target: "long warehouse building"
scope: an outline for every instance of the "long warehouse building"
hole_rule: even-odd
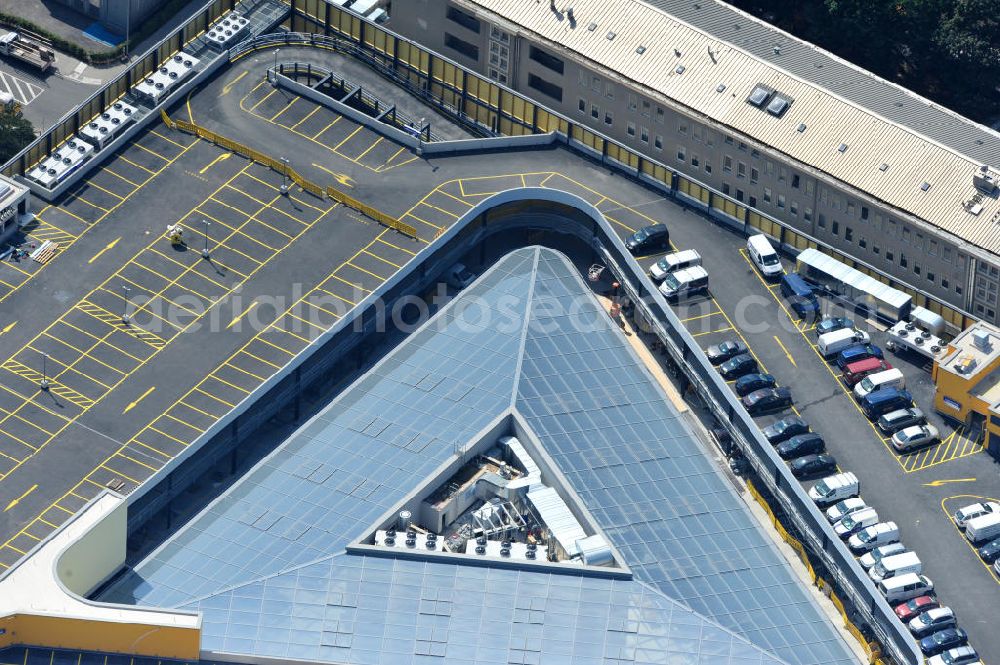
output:
[[[393,4],[390,28],[684,175],[679,192],[705,204],[710,189],[782,222],[828,246],[978,319],[999,323],[1000,247],[1000,204],[997,193],[1000,135],[716,0],[650,0],[531,2],[520,0],[415,0]],[[754,219],[755,225],[768,226],[768,219]]]

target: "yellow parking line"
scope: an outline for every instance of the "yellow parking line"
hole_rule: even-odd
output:
[[[71,194],[70,197],[75,201],[79,201],[84,203],[94,208],[102,211],[106,213],[111,212],[108,209],[93,203],[78,194]],[[89,224],[91,222],[86,222]]]
[[[277,89],[272,89],[271,91],[255,104],[249,110],[252,114],[256,109],[259,106],[277,92]]]
[[[130,456],[123,454],[125,453],[118,452],[116,455],[131,462],[155,472],[159,469],[152,466]]]
[[[384,140],[382,136],[378,136],[377,140],[370,146],[354,159],[354,161],[359,161],[380,143]]]
[[[355,130],[342,140],[334,147],[331,149],[335,152],[338,152],[339,148],[364,128],[364,125],[359,125]]]
[[[46,330],[42,333],[47,337],[71,349],[75,352],[83,355],[92,361],[118,373],[126,374],[119,369],[91,355],[60,338],[53,335]]]
[[[107,289],[102,286],[99,289],[103,292],[113,296],[124,303],[128,303],[133,309],[129,312],[133,317],[141,311],[156,319],[165,323],[178,331],[182,330],[183,326],[177,324],[153,312],[149,307],[152,302],[159,295],[155,292],[146,304],[139,305],[121,295],[115,291]],[[136,262],[135,265],[148,270],[159,276],[162,276],[143,265]]]
[[[147,294],[146,296],[151,300],[158,298],[171,306],[196,316],[200,314],[197,311],[189,308],[149,289],[124,276],[119,276],[122,280],[131,284],[138,290]]]
[[[145,171],[153,176],[157,175],[160,171],[155,171],[148,169],[148,168],[130,160],[123,155],[118,155],[118,158],[127,163],[140,169]]]
[[[191,442],[186,442],[163,431],[152,425],[148,425],[145,429],[148,429],[154,431],[168,439],[172,440],[177,443],[185,447],[189,446]]]
[[[243,353],[258,361],[270,366],[276,369],[280,369],[281,366],[269,361],[254,354],[250,352],[243,348],[242,353]]]
[[[474,206],[461,198],[457,197],[442,189],[437,190],[443,194],[464,205],[470,208]]]
[[[279,116],[292,106],[300,98],[296,96],[288,103],[281,109],[270,118],[270,122],[280,124],[275,122],[278,116]]]
[[[153,155],[166,162],[170,162],[171,160],[156,152],[146,147],[136,141],[131,144],[132,145],[139,148],[148,153]]]
[[[56,206],[56,209],[72,217],[85,224],[91,224],[88,221],[61,206]]]
[[[444,227],[434,224],[421,218],[410,212],[405,213],[401,218],[409,217],[415,220],[431,227],[437,230],[443,230]]]
[[[275,327],[274,330],[278,331],[300,340],[305,344],[309,344],[313,341],[309,339],[295,333],[290,330],[283,328]]]
[[[125,177],[119,174],[108,167],[105,166],[100,169],[108,173],[117,178],[126,182],[134,187],[139,187],[142,186]]]
[[[177,403],[182,405],[211,419],[213,422],[218,420],[221,416],[210,413],[192,405],[185,401],[182,400]]]
[[[300,120],[290,127],[290,129],[295,129],[309,118],[321,108],[324,108],[318,105],[316,107]]]
[[[196,426],[182,419],[175,416],[168,412],[163,414],[163,417],[168,418],[182,425],[199,433],[206,431],[204,429]]]
[[[156,131],[151,129],[150,133],[182,149],[187,147]]]
[[[318,140],[318,137],[324,133],[328,129],[338,122],[342,116],[338,115],[335,119],[318,132],[311,137],[314,140]]]
[[[300,302],[304,305],[307,305],[312,307],[338,319],[341,318],[341,314],[336,313],[318,305],[307,299],[304,299]]]
[[[104,344],[141,364],[142,359],[128,352],[109,342],[104,341]],[[101,340],[97,336],[62,319],[60,323],[76,330],[96,340]]]
[[[320,331],[321,332],[325,332],[327,328],[316,324],[291,312],[292,311],[286,311],[284,316],[295,319],[307,325]],[[294,334],[293,332],[286,330],[284,331],[290,334]]]
[[[726,327],[720,329],[707,331],[698,333],[693,333],[691,337],[697,337],[714,333],[728,332],[735,329],[731,327]]]
[[[101,186],[91,181],[87,181],[84,186],[91,186],[97,189],[117,198],[124,201],[124,197]]]
[[[387,165],[393,160],[406,150],[407,150],[407,146],[403,146],[383,163]]]
[[[223,248],[241,256],[257,264],[258,266],[263,264],[263,261],[259,260],[224,242],[216,242],[214,245],[215,248]],[[238,273],[240,272],[230,268],[229,269]]]
[[[706,314],[694,316],[682,319],[682,323],[687,323],[687,322],[722,314],[721,310],[717,310]]]
[[[107,390],[111,390],[111,387],[105,383],[77,369],[73,366],[78,362],[85,357],[90,357],[87,355],[82,355],[75,361],[69,364],[63,361],[51,354],[48,354],[48,360],[66,369],[52,378],[57,378],[67,371],[71,371],[76,374],[101,386]],[[29,343],[24,347],[37,353],[41,354],[42,352],[35,348]],[[124,376],[127,374],[118,370],[114,370]]]
[[[101,467],[115,475],[120,476],[130,482],[137,486],[142,483],[140,481],[129,476],[117,470],[112,468],[105,463],[101,465]],[[53,504],[56,505],[58,508],[58,504]]]
[[[405,252],[411,256],[415,256],[417,253],[410,250],[399,246],[384,240],[380,237],[376,240],[381,243],[394,248],[401,251]]]
[[[254,339],[265,344],[285,353],[290,356],[294,357],[296,354],[263,338],[262,336],[258,336],[254,338]]]
[[[439,211],[453,218],[457,219],[461,216],[452,212],[434,205],[430,204],[426,202],[423,202],[423,206],[424,205]]]
[[[348,285],[365,293],[369,293],[371,291],[358,284],[353,283],[335,274],[331,274],[330,278],[335,279]]]
[[[231,409],[236,407],[235,405],[229,402],[207,392],[199,388],[194,388],[195,391],[223,404]]]
[[[369,270],[360,267],[350,262],[347,262],[346,265],[365,273],[379,280],[384,282],[387,278],[380,275]]]
[[[402,266],[369,251],[366,249],[361,252],[391,266],[397,269],[403,268]]]
[[[262,382],[266,380],[266,378],[257,375],[236,365],[230,360],[222,365],[225,366],[247,375],[256,380]]]

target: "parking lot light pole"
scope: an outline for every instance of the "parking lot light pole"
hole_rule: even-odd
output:
[[[276,88],[277,84],[277,77],[278,73],[277,69],[278,65],[278,55],[280,52],[280,48],[274,50],[274,63],[273,67],[274,73],[274,79],[273,84]]]
[[[202,258],[206,260],[210,260],[209,243],[209,231],[208,231],[210,223],[207,219],[203,219],[202,222],[204,225],[204,247],[201,254]]]
[[[131,317],[128,310],[129,308],[129,294],[131,289],[128,287],[123,285],[122,288],[124,295],[125,301],[123,313],[121,319],[122,323],[127,326],[131,325]]]
[[[48,354],[44,353],[41,353],[42,361],[42,376],[39,382],[39,386],[40,390],[45,391],[49,390],[50,384],[49,380],[47,376],[47,362]]]
[[[283,170],[283,180],[282,185],[280,189],[280,194],[287,196],[289,192],[288,176],[289,166],[289,160],[283,156],[280,160],[284,167]]]

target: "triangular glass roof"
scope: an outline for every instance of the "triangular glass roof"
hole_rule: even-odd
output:
[[[510,253],[133,570],[101,594],[102,601],[203,610],[203,647],[207,652],[343,663],[528,663],[856,663],[844,641],[704,451],[682,415],[675,410],[598,303],[577,270],[561,253],[531,246]],[[467,442],[508,409],[521,417],[632,572],[632,580],[495,566],[486,562],[412,560],[345,550],[452,457]]]

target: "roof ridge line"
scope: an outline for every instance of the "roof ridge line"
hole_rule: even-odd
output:
[[[535,245],[531,282],[529,286],[524,313],[524,318],[519,345],[516,357],[516,365],[512,385],[511,398],[508,409],[516,409],[517,398],[524,357],[533,301],[534,288],[538,277],[538,269],[540,257],[541,247]]]

